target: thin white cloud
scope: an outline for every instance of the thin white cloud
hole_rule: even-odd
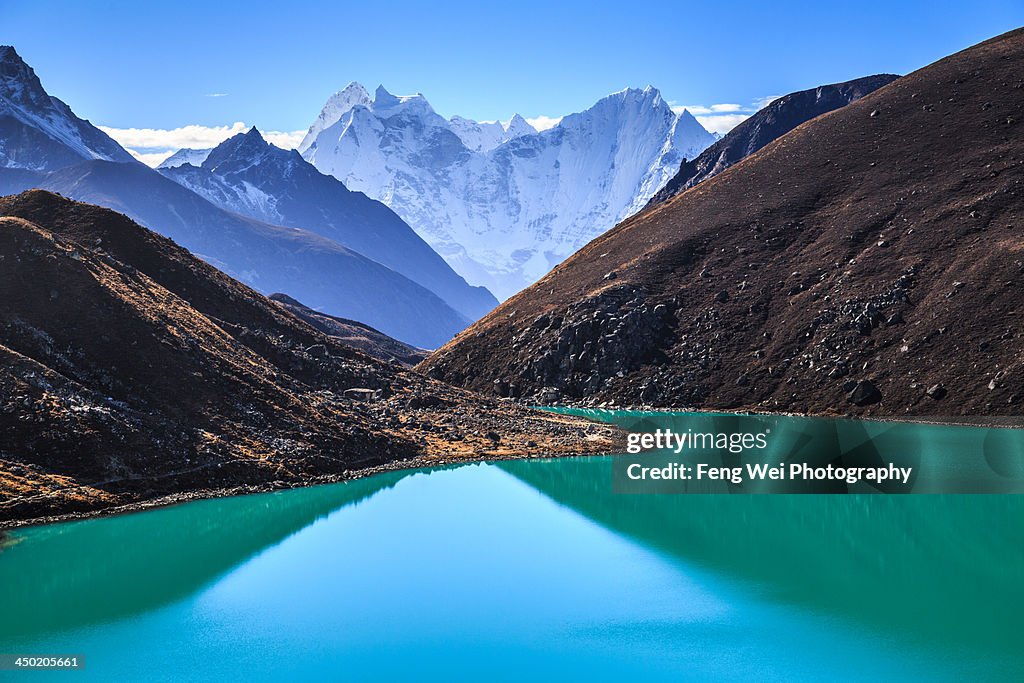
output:
[[[547,130],[556,126],[561,121],[563,117],[552,117],[541,115],[539,116],[525,119],[535,130],[540,131]]]
[[[118,128],[99,126],[102,130],[124,147],[134,156],[148,165],[156,166],[176,151],[183,148],[205,149],[214,147],[234,135],[246,132],[251,126],[243,122],[236,122],[230,125],[214,126],[188,125],[173,129],[133,128]],[[264,138],[272,144],[285,149],[296,148],[306,133],[302,131],[260,131]]]
[[[153,150],[191,148],[207,148],[215,146],[233,135],[244,132],[249,129],[244,122],[236,122],[229,126],[204,126],[192,124],[173,129],[133,128],[116,128],[101,126],[99,127],[123,146],[135,149],[148,149]]]
[[[215,93],[208,93],[204,96],[206,97],[219,98],[228,96],[228,94],[226,93],[221,93],[217,92]]]
[[[294,149],[298,147],[307,132],[306,130],[288,132],[272,131],[261,132],[264,138],[272,144],[283,149]]]
[[[156,167],[174,153],[174,150],[169,150],[153,153],[140,153],[130,148],[126,148],[128,152],[137,159],[150,167]]]
[[[727,133],[740,123],[748,118],[751,114],[742,113],[737,114],[726,114],[706,116],[695,116],[696,120],[709,132],[718,133],[723,135]]]
[[[669,102],[673,111],[680,113],[685,110],[695,117],[700,124],[708,131],[724,135],[751,115],[776,98],[776,96],[758,98],[749,105],[733,103],[719,103],[707,105],[681,105],[674,102]]]
[[[682,113],[684,110],[690,112],[693,116],[708,115],[713,112],[712,108],[704,105],[679,105],[671,103],[672,110],[678,114]]]

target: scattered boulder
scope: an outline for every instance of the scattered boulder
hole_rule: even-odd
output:
[[[554,403],[560,400],[561,394],[559,389],[552,387],[545,387],[540,393],[539,397],[541,402],[547,404]]]
[[[325,344],[314,344],[305,349],[308,354],[315,358],[326,358],[328,355],[328,350]]]
[[[940,400],[947,395],[947,391],[941,383],[933,385],[927,389],[926,394],[928,396],[934,400]]]
[[[646,384],[641,387],[639,395],[641,402],[647,403],[655,400],[659,397],[660,393],[657,386],[654,384]]]
[[[407,406],[411,409],[433,408],[442,406],[447,404],[447,402],[437,396],[429,394],[414,396],[408,400]]]
[[[854,383],[852,388],[848,393],[847,398],[849,402],[859,407],[863,407],[877,403],[882,400],[882,395],[879,389],[870,380],[862,380]],[[845,383],[844,389],[850,386],[851,383]]]
[[[379,389],[359,388],[348,388],[343,393],[344,397],[351,400],[367,402],[378,401],[381,397],[381,393]]]

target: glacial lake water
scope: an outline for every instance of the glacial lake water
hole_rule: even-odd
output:
[[[84,655],[85,669],[65,672],[0,672],[0,680],[136,681],[151,680],[683,681],[688,680],[1024,680],[1024,496],[1007,495],[624,495],[611,492],[612,457],[502,462],[387,474],[342,484],[185,504],[140,513],[24,529],[10,533],[0,553],[0,653]]]

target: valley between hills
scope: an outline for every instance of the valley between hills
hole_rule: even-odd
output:
[[[390,469],[479,460],[621,452],[625,435],[611,427],[530,408],[538,404],[768,412],[889,419],[998,419],[1016,416],[1024,399],[1023,240],[1024,31],[1017,29],[904,76],[878,75],[786,95],[717,140],[686,112],[674,112],[654,88],[619,92],[541,132],[519,118],[504,127],[437,115],[422,96],[400,97],[351,85],[330,99],[297,152],[276,148],[255,127],[208,150],[184,150],[156,170],[146,166],[52,95],[12,47],[0,48],[0,332],[0,526],[212,496],[338,481]]]

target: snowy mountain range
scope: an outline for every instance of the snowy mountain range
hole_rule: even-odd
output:
[[[456,116],[449,120],[436,113],[422,95],[394,96],[381,85],[372,96],[360,85],[354,82],[329,99],[298,148],[306,160],[348,186],[388,205],[408,223],[469,282],[485,286],[503,299],[542,278],[551,268],[598,235],[638,210],[678,171],[683,158],[692,158],[717,140],[686,111],[676,114],[655,88],[627,89],[603,98],[586,111],[564,117],[554,128],[539,132],[517,115],[508,123],[479,123]]]
[[[378,262],[431,290],[471,321],[483,316],[497,305],[496,299],[484,288],[470,286],[397,215],[385,205],[348,189],[334,177],[322,174],[293,150],[287,151],[267,143],[255,127],[246,133],[236,135],[204,154],[198,165],[200,154],[192,154],[187,162],[159,168],[162,174],[226,210],[273,224],[306,229],[336,242]]]
[[[100,130],[76,116],[67,105],[46,93],[32,69],[9,47],[0,47],[0,194],[11,194],[35,187],[113,209],[170,238],[228,274],[265,293],[284,292],[316,310],[359,321],[413,345],[430,348],[441,345],[471,322],[472,317],[459,312],[441,296],[417,281],[328,236],[373,239],[393,245],[392,261],[425,280],[433,277],[480,310],[494,302],[487,292],[469,287],[388,208],[315,171],[295,153],[269,147],[257,132],[221,146],[203,157],[217,173],[226,198],[245,196],[248,206],[235,202],[229,210],[141,163]],[[289,194],[288,173],[307,180],[306,194],[298,197]],[[295,225],[283,226],[264,219],[287,217],[294,218]],[[309,212],[301,215],[293,205],[309,201]],[[274,186],[274,196],[256,189],[262,183]],[[298,224],[315,222],[315,230]]]

